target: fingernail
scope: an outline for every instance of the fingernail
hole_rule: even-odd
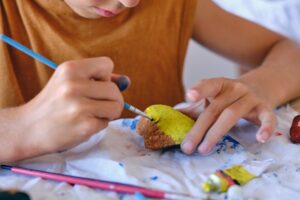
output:
[[[259,139],[261,143],[266,143],[266,142],[268,139],[268,132],[262,132],[260,135]]]
[[[184,152],[192,153],[193,149],[193,143],[189,141],[184,141],[181,145],[182,150],[186,151]]]
[[[198,100],[199,95],[197,91],[193,90],[188,90],[187,94],[187,98],[192,101],[194,101]]]
[[[124,91],[129,85],[130,82],[128,77],[123,75],[119,77],[116,82],[117,85],[120,90],[120,91]]]
[[[201,153],[205,155],[209,154],[212,150],[212,149],[208,143],[207,142],[203,142],[199,147],[198,149],[200,152]]]

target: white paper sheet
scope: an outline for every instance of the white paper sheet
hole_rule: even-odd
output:
[[[227,136],[217,146],[214,153],[208,156],[203,156],[197,153],[190,156],[185,155],[178,149],[166,151],[153,151],[144,149],[143,138],[135,132],[136,119],[121,119],[110,123],[109,127],[91,138],[86,142],[66,152],[39,157],[21,162],[19,166],[78,176],[115,181],[177,192],[185,192],[195,195],[202,194],[200,184],[205,181],[208,175],[221,168],[223,169],[247,160],[253,160],[274,159],[274,164],[260,177],[243,186],[243,191],[247,199],[297,199],[300,195],[300,188],[298,184],[300,180],[300,146],[290,143],[288,133],[291,121],[297,113],[288,107],[283,107],[277,113],[279,123],[277,130],[284,134],[280,136],[275,136],[267,143],[263,145],[256,142],[254,138],[257,127],[242,121],[229,134],[233,137]],[[122,200],[135,199],[133,196],[102,191],[78,185],[72,186],[67,184],[19,175],[0,170],[0,189],[7,189],[15,188],[27,191],[33,200],[51,200],[55,199],[62,200],[91,200],[95,199]],[[219,197],[223,199],[224,195]]]

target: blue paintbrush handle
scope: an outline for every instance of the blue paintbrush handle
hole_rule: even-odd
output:
[[[128,110],[132,112],[147,118],[150,120],[152,120],[152,118],[147,115],[147,114],[135,107],[125,102],[124,105],[124,109]]]
[[[131,106],[127,103],[125,101],[124,105],[124,109],[129,110]]]
[[[24,53],[32,57],[46,65],[55,70],[57,68],[57,64],[56,64],[50,60],[34,52],[28,48],[19,43],[5,35],[1,34],[0,35],[0,39],[14,47],[18,49]]]
[[[0,39],[24,53],[37,60],[49,67],[55,70],[56,70],[58,65],[52,61],[37,53],[19,43],[18,42],[3,34],[0,34]],[[129,110],[138,114],[141,114],[141,110],[140,112],[138,112],[139,110],[129,104],[125,102],[124,105],[124,109]]]

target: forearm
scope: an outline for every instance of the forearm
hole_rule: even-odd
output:
[[[25,146],[27,146],[28,140],[30,140],[30,138],[24,138],[23,136],[26,131],[22,127],[22,123],[20,119],[20,110],[16,108],[7,108],[9,109],[4,109],[0,110],[0,163],[11,162],[26,158],[29,152],[30,154],[30,149],[26,149]]]
[[[272,108],[276,107],[300,96],[300,77],[299,79],[300,71],[300,46],[294,42],[284,39],[274,45],[265,58],[261,66],[242,76],[239,78],[244,82],[245,82],[258,93],[258,95],[262,96]]]

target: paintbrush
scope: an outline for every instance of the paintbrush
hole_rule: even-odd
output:
[[[212,199],[208,196],[202,197],[194,197],[184,194],[179,193],[175,193],[159,190],[142,187],[128,184],[113,182],[101,180],[86,178],[55,173],[48,172],[44,171],[30,169],[10,166],[6,165],[1,165],[1,169],[8,170],[14,173],[27,175],[30,176],[39,177],[45,179],[68,183],[73,185],[77,184],[87,186],[93,188],[121,193],[125,193],[130,194],[140,193],[146,197],[158,199],[183,200],[189,200]]]
[[[0,39],[12,46],[33,58],[41,62],[47,66],[55,70],[57,69],[58,65],[52,61],[37,53],[26,47],[9,37],[3,34],[0,34]],[[132,112],[152,120],[152,118],[150,117],[145,113],[133,106],[125,102],[124,105],[124,109],[126,109]]]

